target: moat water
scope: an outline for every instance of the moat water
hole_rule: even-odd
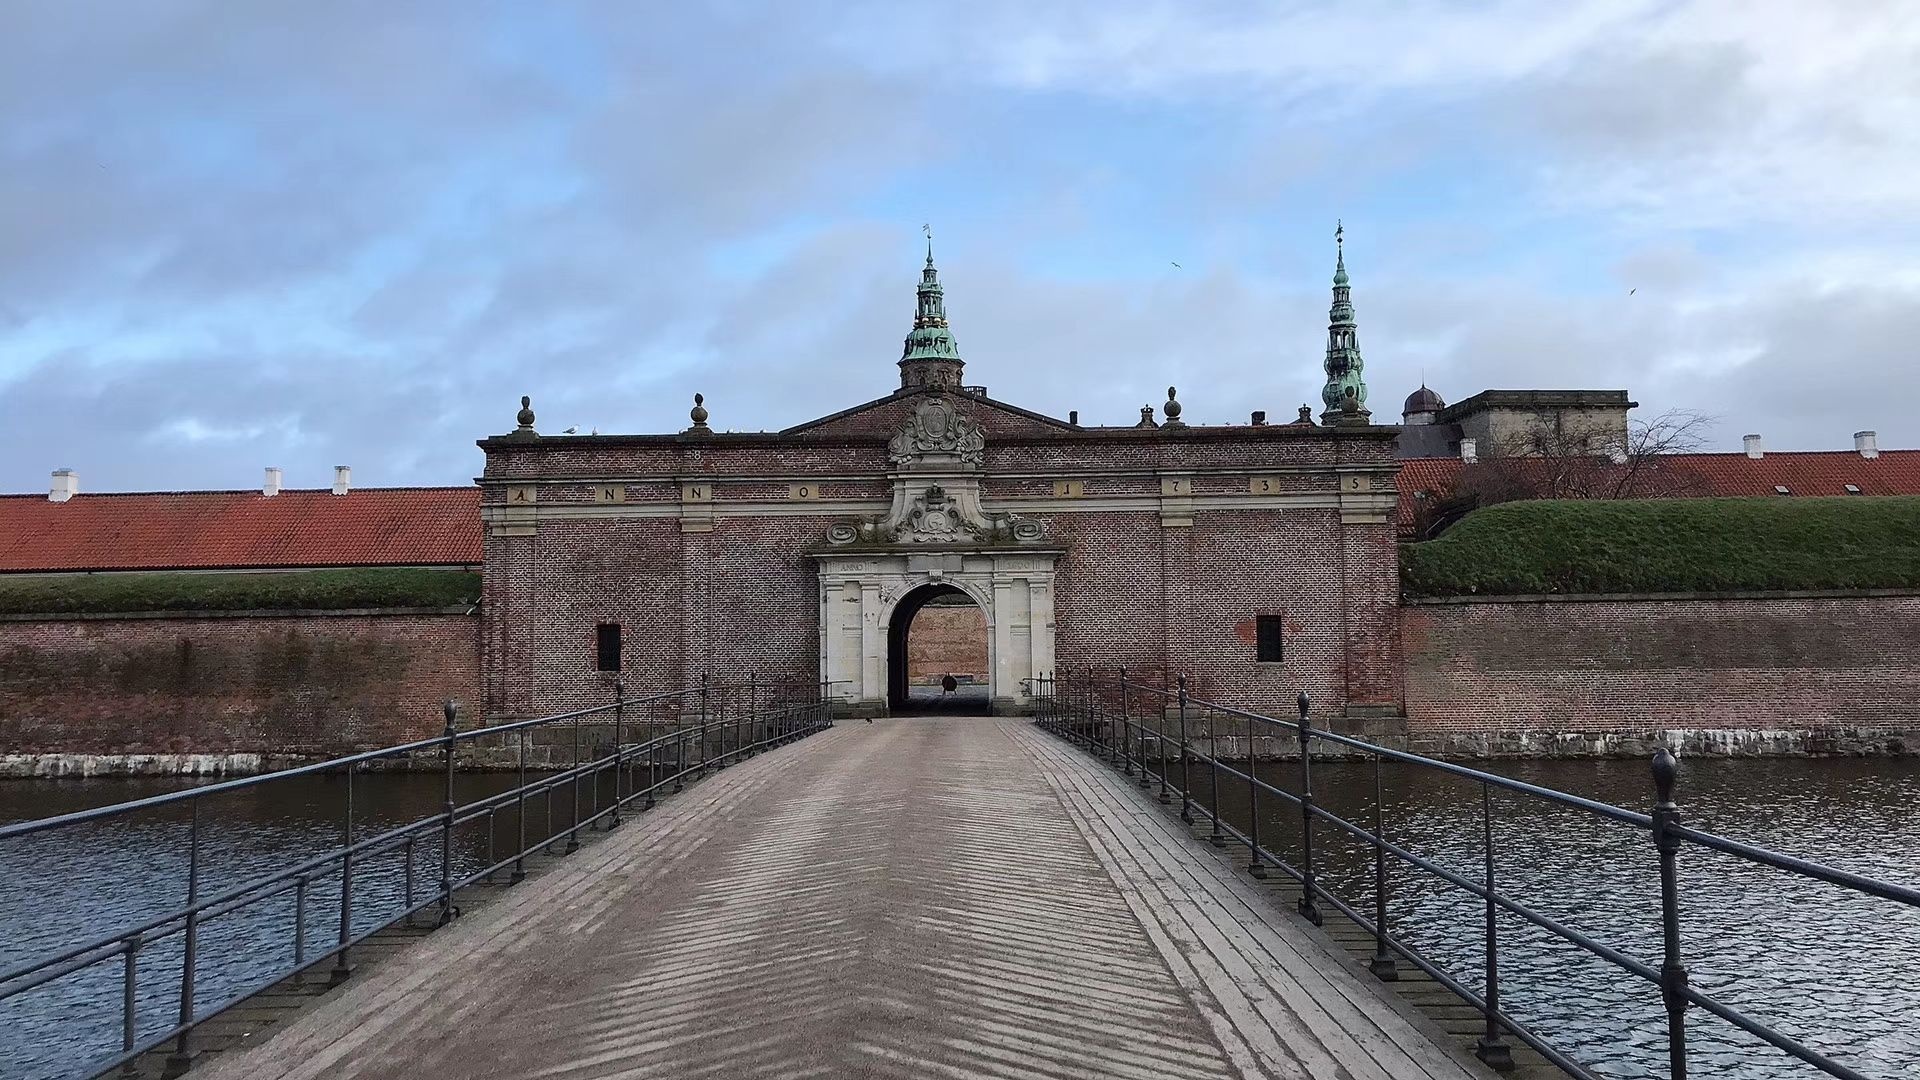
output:
[[[1920,912],[1862,898],[1707,852],[1685,851],[1682,863],[1685,950],[1696,985],[1875,1077],[1920,1076]],[[1689,761],[1679,792],[1689,822],[1726,835],[1905,884],[1920,884],[1920,763],[1909,760]],[[167,811],[0,843],[0,971],[179,905],[185,900],[186,815]],[[1505,893],[1650,963],[1660,962],[1656,862],[1644,832],[1500,795],[1494,801],[1497,884]],[[1665,1076],[1665,1019],[1655,988],[1512,918],[1500,919],[1502,991],[1506,1008],[1604,1076]],[[212,892],[339,844],[343,780],[315,776],[225,798],[203,811],[204,890]],[[120,1046],[123,965],[117,958],[0,1003],[0,1077],[40,1080],[76,1075]],[[1394,840],[1473,880],[1481,874],[1480,792],[1475,784],[1386,770],[1385,828]],[[293,897],[289,894],[208,922],[202,930],[196,999],[213,1004],[257,982],[293,957]],[[1482,904],[1427,877],[1395,867],[1390,884],[1393,929],[1476,989],[1482,968]],[[1696,1009],[1689,1012],[1693,1075],[1757,1080],[1819,1075]],[[181,780],[0,781],[0,822],[37,818],[177,789]],[[1644,762],[1501,763],[1497,770],[1536,783],[1640,810],[1652,801]],[[433,775],[385,774],[355,779],[357,835],[435,813],[444,795]],[[143,1033],[166,1030],[178,1008],[181,953],[178,936],[142,949],[138,966],[139,1020]],[[406,866],[399,853],[356,867],[355,930],[370,929],[403,904]],[[1324,828],[1316,832],[1322,883],[1354,899],[1371,897],[1371,859]],[[1334,810],[1361,821],[1372,813],[1372,767],[1316,765],[1316,789]],[[306,932],[310,948],[338,934],[338,873],[316,877],[307,893]],[[1263,842],[1279,851],[1297,851],[1297,811],[1263,806]],[[487,829],[469,826],[455,840],[456,874],[478,869],[490,858]],[[416,850],[415,895],[430,894],[439,871],[438,846],[427,841]],[[509,776],[480,774],[457,777],[461,802],[507,787]],[[509,852],[519,826],[509,812],[494,822],[493,852]],[[1245,788],[1227,783],[1221,795],[1230,820],[1247,820]],[[1262,776],[1289,787],[1298,765],[1262,763]],[[555,802],[556,828],[570,822],[571,802]],[[542,804],[529,825],[536,837],[548,825]]]

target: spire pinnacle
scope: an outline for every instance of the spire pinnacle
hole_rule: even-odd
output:
[[[960,388],[963,365],[950,330],[944,304],[944,295],[933,260],[931,225],[923,223],[922,230],[926,237],[927,255],[917,293],[916,312],[912,329],[907,336],[900,362],[902,390],[931,387]]]
[[[1337,220],[1335,236],[1337,252],[1324,368],[1327,378],[1322,394],[1325,411],[1322,415],[1323,422],[1368,423],[1370,415],[1365,407],[1367,390],[1363,375],[1364,364],[1357,339],[1357,325],[1351,300],[1348,275],[1344,263],[1344,224]]]
[[[1334,285],[1344,285],[1348,283],[1348,278],[1344,262],[1343,238],[1344,234],[1343,222],[1337,218],[1335,235],[1337,255]]]

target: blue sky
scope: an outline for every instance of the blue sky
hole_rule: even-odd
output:
[[[1888,446],[1920,446],[1920,259],[1920,8],[1899,2],[1221,3],[721,4],[155,3],[24,3],[0,9],[0,491],[44,490],[49,469],[78,468],[84,491],[252,486],[274,464],[293,486],[323,486],[343,463],[365,484],[463,483],[481,467],[473,439],[510,428],[520,394],[532,395],[543,430],[677,431],[697,390],[720,428],[770,430],[886,393],[912,310],[923,222],[930,222],[969,379],[1016,404],[1124,424],[1178,383],[1190,422],[1235,422],[1317,401],[1335,218],[1344,219],[1373,408],[1388,419],[1422,378],[1451,400],[1488,388],[1628,388],[1648,416],[1677,407],[1712,414],[1717,448],[1759,431],[1776,448],[1842,448],[1868,427]]]

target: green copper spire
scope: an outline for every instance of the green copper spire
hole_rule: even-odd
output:
[[[1371,417],[1365,406],[1367,389],[1363,376],[1364,365],[1357,339],[1357,325],[1350,297],[1349,279],[1344,263],[1344,225],[1336,222],[1336,269],[1333,279],[1333,301],[1330,309],[1328,338],[1324,367],[1327,380],[1321,393],[1325,407],[1321,420],[1326,423],[1336,422],[1347,416],[1345,403],[1350,393],[1353,398],[1353,420],[1364,423]]]
[[[950,330],[944,304],[944,297],[933,258],[930,226],[922,226],[927,238],[927,254],[921,282],[918,287],[916,313],[913,326],[905,340],[900,366],[902,390],[929,387],[959,388],[964,365]]]

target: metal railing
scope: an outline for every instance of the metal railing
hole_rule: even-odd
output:
[[[1298,695],[1298,719],[1282,719],[1217,704],[1189,695],[1186,678],[1161,678],[1161,685],[1129,678],[1125,669],[1083,669],[1047,674],[1030,682],[1039,724],[1106,760],[1169,805],[1177,796],[1184,822],[1207,821],[1207,839],[1217,848],[1240,844],[1248,851],[1247,872],[1262,879],[1277,870],[1300,883],[1299,914],[1318,926],[1324,902],[1375,938],[1370,972],[1387,982],[1397,978],[1397,961],[1409,962],[1470,1003],[1485,1019],[1475,1054],[1496,1070],[1513,1069],[1509,1034],[1579,1080],[1603,1079],[1501,1008],[1498,915],[1504,912],[1657,987],[1665,1007],[1670,1080],[1687,1077],[1687,1009],[1693,1005],[1827,1075],[1854,1080],[1875,1080],[1689,984],[1681,943],[1679,857],[1682,849],[1702,848],[1859,894],[1920,909],[1920,890],[1823,865],[1688,827],[1674,798],[1679,761],[1664,747],[1651,760],[1655,803],[1650,815],[1324,730],[1314,725],[1308,695]],[[1492,803],[1496,792],[1549,803],[1643,831],[1659,859],[1662,962],[1647,964],[1503,893],[1497,887]],[[1382,765],[1387,762],[1434,771],[1480,785],[1481,880],[1472,880],[1390,840],[1384,835]],[[1483,901],[1483,994],[1464,984],[1470,975],[1449,971],[1389,930],[1389,858]],[[1314,757],[1371,761],[1373,769],[1372,821],[1365,826],[1338,815],[1313,797]],[[1318,878],[1313,840],[1318,823],[1371,849],[1372,896],[1351,899],[1330,891]],[[1297,861],[1283,857],[1260,839],[1261,805],[1272,799],[1300,811]],[[1298,791],[1282,789],[1261,776],[1256,732],[1292,741],[1286,764],[1297,770]],[[1224,820],[1220,811],[1222,783],[1243,785],[1250,807],[1245,831]],[[1223,723],[1246,732],[1221,736]],[[1204,721],[1206,735],[1191,735]]]
[[[182,904],[0,972],[0,1004],[117,960],[121,969],[119,1051],[84,1064],[83,1075],[99,1075],[174,1042],[168,1064],[176,1070],[191,1060],[193,1031],[212,1017],[287,978],[331,961],[334,980],[350,975],[352,949],[376,933],[428,911],[438,925],[457,917],[456,896],[463,888],[501,876],[515,884],[526,876],[526,859],[541,850],[560,855],[578,850],[581,831],[617,828],[623,811],[651,809],[660,791],[679,792],[692,779],[832,726],[831,684],[760,681],[713,683],[704,678],[696,688],[629,698],[619,684],[606,704],[545,717],[459,731],[457,703],[446,701],[441,735],[279,771],[37,820],[0,826],[0,841],[61,832],[185,806],[188,833]],[[212,798],[323,774],[344,775],[339,845],[282,868],[209,893],[204,884],[203,806]],[[196,998],[196,974],[208,964],[199,935],[208,922],[292,892],[292,960],[208,1005]],[[440,811],[370,835],[357,835],[354,775],[372,770],[424,767],[444,775],[445,797]],[[140,956],[158,941],[180,938],[177,1016],[165,1030],[141,1032]],[[382,855],[405,853],[404,891],[398,905],[355,917],[357,903],[378,902],[362,888],[355,869]],[[321,880],[338,880],[338,931],[325,942],[307,942],[309,892]],[[462,804],[455,799],[455,773],[463,764],[513,774],[512,787]],[[456,833],[464,824],[486,829],[486,855],[480,868],[455,875]],[[416,849],[422,846],[438,879],[423,891],[415,883]],[[495,824],[508,813],[513,851],[499,853]],[[571,802],[571,812],[556,826],[554,799]],[[263,951],[268,943],[249,937],[244,948]],[[463,746],[474,761],[456,760]],[[543,805],[544,822],[531,811]]]

